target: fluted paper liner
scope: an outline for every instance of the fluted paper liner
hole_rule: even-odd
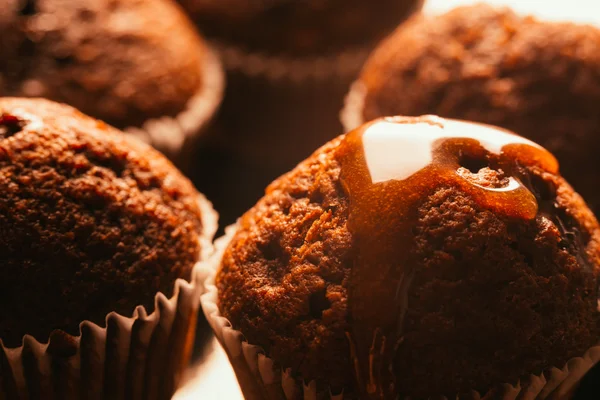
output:
[[[223,97],[225,82],[224,74],[220,60],[212,49],[205,48],[202,69],[202,84],[198,92],[188,101],[184,110],[174,117],[165,116],[148,120],[140,127],[128,127],[124,131],[135,136],[154,147],[172,159],[181,163],[187,162],[187,151],[198,136],[203,134],[210,124],[220,105]]]
[[[218,308],[218,291],[215,285],[215,277],[224,252],[236,232],[237,226],[233,225],[226,229],[225,235],[215,241],[215,251],[209,261],[199,268],[199,276],[204,282],[204,293],[201,297],[201,305],[209,323],[226,352],[235,371],[246,399],[257,399],[316,400],[325,395],[317,392],[316,382],[306,382],[294,377],[291,370],[282,368],[272,359],[267,356],[262,348],[247,342],[242,332],[234,329],[226,318],[222,316]],[[533,374],[527,379],[514,385],[507,383],[499,386],[484,394],[475,391],[455,397],[464,400],[535,400],[540,399],[563,400],[571,398],[581,379],[600,359],[600,345],[591,348],[580,357],[573,358],[561,367],[553,367],[538,375]],[[344,393],[328,393],[331,400],[344,400]],[[444,396],[439,396],[439,400],[451,400]]]
[[[344,128],[344,132],[349,132],[365,123],[363,115],[364,103],[367,90],[363,83],[359,81],[357,81],[352,84],[348,93],[345,98],[344,106],[340,113],[340,120]]]
[[[272,82],[287,81],[297,84],[304,83],[308,81],[322,81],[334,77],[354,77],[371,51],[367,48],[350,49],[331,55],[308,57],[294,57],[282,55],[274,55],[258,52],[249,52],[230,44],[214,40],[213,45],[219,52],[227,70],[239,72],[250,77],[263,77]]]
[[[201,265],[212,253],[212,239],[217,228],[217,216],[210,203],[201,194],[198,201],[201,210],[203,230],[200,240],[201,251],[200,260],[194,267],[189,282],[179,278],[175,283],[172,298],[167,298],[162,292],[155,295],[155,311],[148,315],[143,307],[138,307],[130,318],[112,312],[107,315],[105,329],[87,320],[80,323],[80,336],[72,336],[60,331],[54,331],[50,336],[48,343],[41,343],[28,335],[24,336],[22,346],[18,348],[5,348],[0,339],[0,399],[113,399],[169,399],[176,389],[191,355],[200,300],[203,285],[200,276]]]

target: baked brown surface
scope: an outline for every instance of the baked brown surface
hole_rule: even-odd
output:
[[[345,50],[349,46],[353,48],[366,46],[383,37],[414,10],[420,8],[421,2],[417,0],[380,0],[374,1],[352,0],[306,0],[300,1],[284,0],[251,2],[244,0],[235,1],[209,0],[178,0],[197,23],[202,31],[210,37],[241,47],[247,50],[296,56],[315,55],[328,55]]]
[[[600,166],[596,152],[600,130],[600,117],[596,105],[600,100],[600,30],[594,27],[563,23],[542,22],[530,17],[522,17],[505,8],[494,8],[483,4],[456,9],[441,16],[416,17],[401,27],[374,52],[359,78],[367,87],[363,117],[365,121],[381,116],[435,114],[446,117],[483,122],[508,128],[541,144],[555,154],[561,163],[561,172],[597,213],[600,209],[600,201],[596,173]]]
[[[483,393],[503,383],[514,383],[551,366],[562,367],[569,358],[580,355],[599,340],[600,329],[597,307],[600,253],[598,223],[583,201],[562,178],[535,167],[522,167],[519,171],[523,182],[535,196],[539,207],[536,217],[530,221],[505,217],[491,212],[455,186],[439,187],[421,200],[411,242],[398,245],[411,250],[410,258],[416,260],[414,279],[410,287],[403,342],[394,358],[393,367],[400,394],[420,398],[444,394],[450,397],[474,389]],[[338,393],[343,387],[345,396],[357,396],[347,334],[351,328],[348,285],[356,260],[356,241],[348,227],[349,198],[340,180],[341,169],[337,154],[342,139],[338,138],[324,146],[291,172],[272,183],[261,200],[241,218],[239,229],[225,253],[217,277],[220,312],[253,344],[261,345],[268,355],[306,381],[317,380],[319,393],[326,397],[329,388]],[[490,187],[504,186],[503,179],[486,160],[473,160],[477,168],[466,177],[480,185]],[[382,313],[393,309],[388,302],[365,305]]]
[[[71,104],[86,113],[118,127],[139,126],[148,119],[164,116],[173,116],[183,111],[186,104],[202,85],[201,67],[203,60],[203,45],[190,22],[178,7],[165,0],[10,0],[0,13],[0,48],[2,55],[0,62],[0,95],[9,96],[42,97]]]
[[[90,118],[69,107],[44,100],[32,99],[2,98],[0,102],[0,288],[0,339],[8,346],[19,346],[23,334],[30,334],[43,343],[53,329],[61,329],[71,334],[79,334],[79,322],[89,320],[102,326],[107,313],[113,311],[130,317],[137,305],[143,305],[149,313],[154,309],[154,296],[159,291],[170,297],[176,278],[190,279],[191,270],[199,255],[198,237],[202,227],[195,188],[163,156],[146,145],[133,140],[101,122]]]

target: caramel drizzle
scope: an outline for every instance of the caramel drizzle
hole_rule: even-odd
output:
[[[536,198],[521,182],[518,176],[509,175],[520,166],[536,166],[553,173],[557,172],[558,164],[552,155],[536,144],[514,134],[489,126],[425,116],[416,118],[399,117],[378,119],[347,134],[338,148],[336,156],[341,165],[341,182],[350,200],[348,227],[353,236],[356,254],[349,285],[349,306],[351,318],[351,330],[348,334],[354,364],[357,385],[365,398],[377,399],[397,397],[400,389],[396,387],[393,366],[394,355],[401,344],[404,319],[408,306],[409,287],[418,262],[411,253],[411,246],[414,242],[413,228],[418,223],[418,210],[423,201],[440,188],[453,187],[470,196],[484,208],[506,217],[530,220],[536,217],[538,210]],[[486,187],[464,177],[459,164],[464,157],[486,160],[493,159],[505,175],[507,184],[501,187]]]

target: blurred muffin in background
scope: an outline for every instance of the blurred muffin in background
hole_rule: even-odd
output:
[[[95,398],[100,393],[106,398],[137,398],[138,392],[149,391],[161,398],[170,398],[190,357],[199,306],[200,285],[195,276],[195,265],[211,252],[217,217],[210,204],[168,160],[149,146],[68,106],[41,99],[1,98],[0,103],[0,248],[3,277],[0,281],[0,352],[4,360],[0,373],[0,394],[9,393],[8,398],[22,398],[10,395],[12,390],[21,393],[26,389],[33,398],[47,381],[53,383],[40,398]],[[23,351],[6,351],[5,346]],[[70,391],[82,391],[75,397]]]
[[[186,141],[201,131],[217,108],[222,94],[222,75],[219,64],[184,13],[169,0],[9,0],[0,13],[0,48],[2,55],[0,62],[0,96],[44,97],[69,104],[88,114],[101,119],[121,129],[134,128],[137,134],[171,156],[177,155]]]
[[[561,172],[584,197],[594,211],[600,212],[600,193],[596,171],[600,168],[600,159],[596,154],[600,141],[600,116],[597,105],[600,101],[600,30],[594,26],[542,21],[530,16],[520,16],[509,10],[481,4],[458,8],[442,15],[416,17],[396,30],[371,56],[350,93],[343,117],[346,129],[351,129],[370,119],[391,114],[416,115],[426,113],[493,124],[513,130],[543,145],[555,154],[561,164]]]
[[[421,0],[380,0],[374,1],[352,0],[309,0],[305,1],[271,0],[252,2],[240,0],[180,0],[200,29],[218,48],[227,72],[228,85],[223,106],[218,118],[219,127],[196,156],[195,171],[190,171],[197,185],[211,197],[222,214],[225,224],[231,222],[258,200],[267,184],[306,157],[317,147],[342,131],[338,116],[347,87],[356,76],[371,48],[411,13],[421,7]],[[218,174],[204,174],[217,153],[220,160]]]
[[[412,0],[377,0],[368,2],[361,0],[269,0],[253,2],[241,0],[178,0],[207,35],[221,43],[228,44],[252,52],[279,55],[287,54],[295,58],[316,56],[342,52],[347,47],[354,48],[367,45],[379,39],[397,25],[399,21],[414,11],[419,2]]]

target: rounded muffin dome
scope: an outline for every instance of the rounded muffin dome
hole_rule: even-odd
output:
[[[421,0],[379,0],[367,2],[360,0],[269,0],[257,1],[235,0],[178,0],[197,23],[203,32],[213,39],[248,50],[280,55],[305,56],[315,56],[341,52],[346,48],[364,47],[383,37],[411,13],[421,7]]]
[[[0,95],[7,96],[42,97],[71,104],[87,114],[92,115],[120,128],[139,126],[148,119],[176,115],[185,110],[186,103],[202,88],[202,67],[205,53],[204,45],[187,18],[177,6],[166,0],[36,0],[20,1],[10,0],[0,13],[0,49],[4,50],[0,64]]]
[[[176,278],[190,279],[192,269],[200,255],[199,237],[203,231],[197,193],[191,183],[176,170],[161,154],[97,120],[87,117],[70,107],[44,100],[32,99],[2,98],[0,102],[0,268],[2,275],[0,282],[0,340],[7,346],[19,346],[25,333],[44,343],[55,328],[73,335],[79,334],[79,324],[86,319],[103,326],[106,315],[112,311],[130,317],[136,306],[143,305],[149,313],[154,309],[154,296],[159,291],[171,297]]]
[[[341,392],[352,398],[426,398],[445,395],[449,398],[475,390],[483,395],[505,383],[515,384],[552,366],[562,368],[569,359],[583,355],[599,338],[598,286],[600,229],[596,220],[581,198],[558,173],[558,164],[550,153],[530,141],[497,128],[428,116],[417,118],[400,117],[377,120],[332,141],[269,186],[264,197],[240,219],[238,229],[224,253],[216,279],[220,312],[252,344],[262,346],[267,355],[304,382],[317,381],[317,393]]]
[[[363,122],[388,115],[417,115],[432,113],[445,117],[482,122],[510,129],[543,145],[559,158],[562,173],[595,211],[600,211],[600,193],[597,189],[596,171],[599,167],[597,154],[600,120],[596,105],[600,100],[600,29],[594,26],[541,21],[531,17],[520,16],[508,9],[479,4],[455,9],[445,14],[435,16],[427,15],[416,17],[401,26],[374,51],[362,72],[359,81],[364,86],[364,103],[359,117]]]

